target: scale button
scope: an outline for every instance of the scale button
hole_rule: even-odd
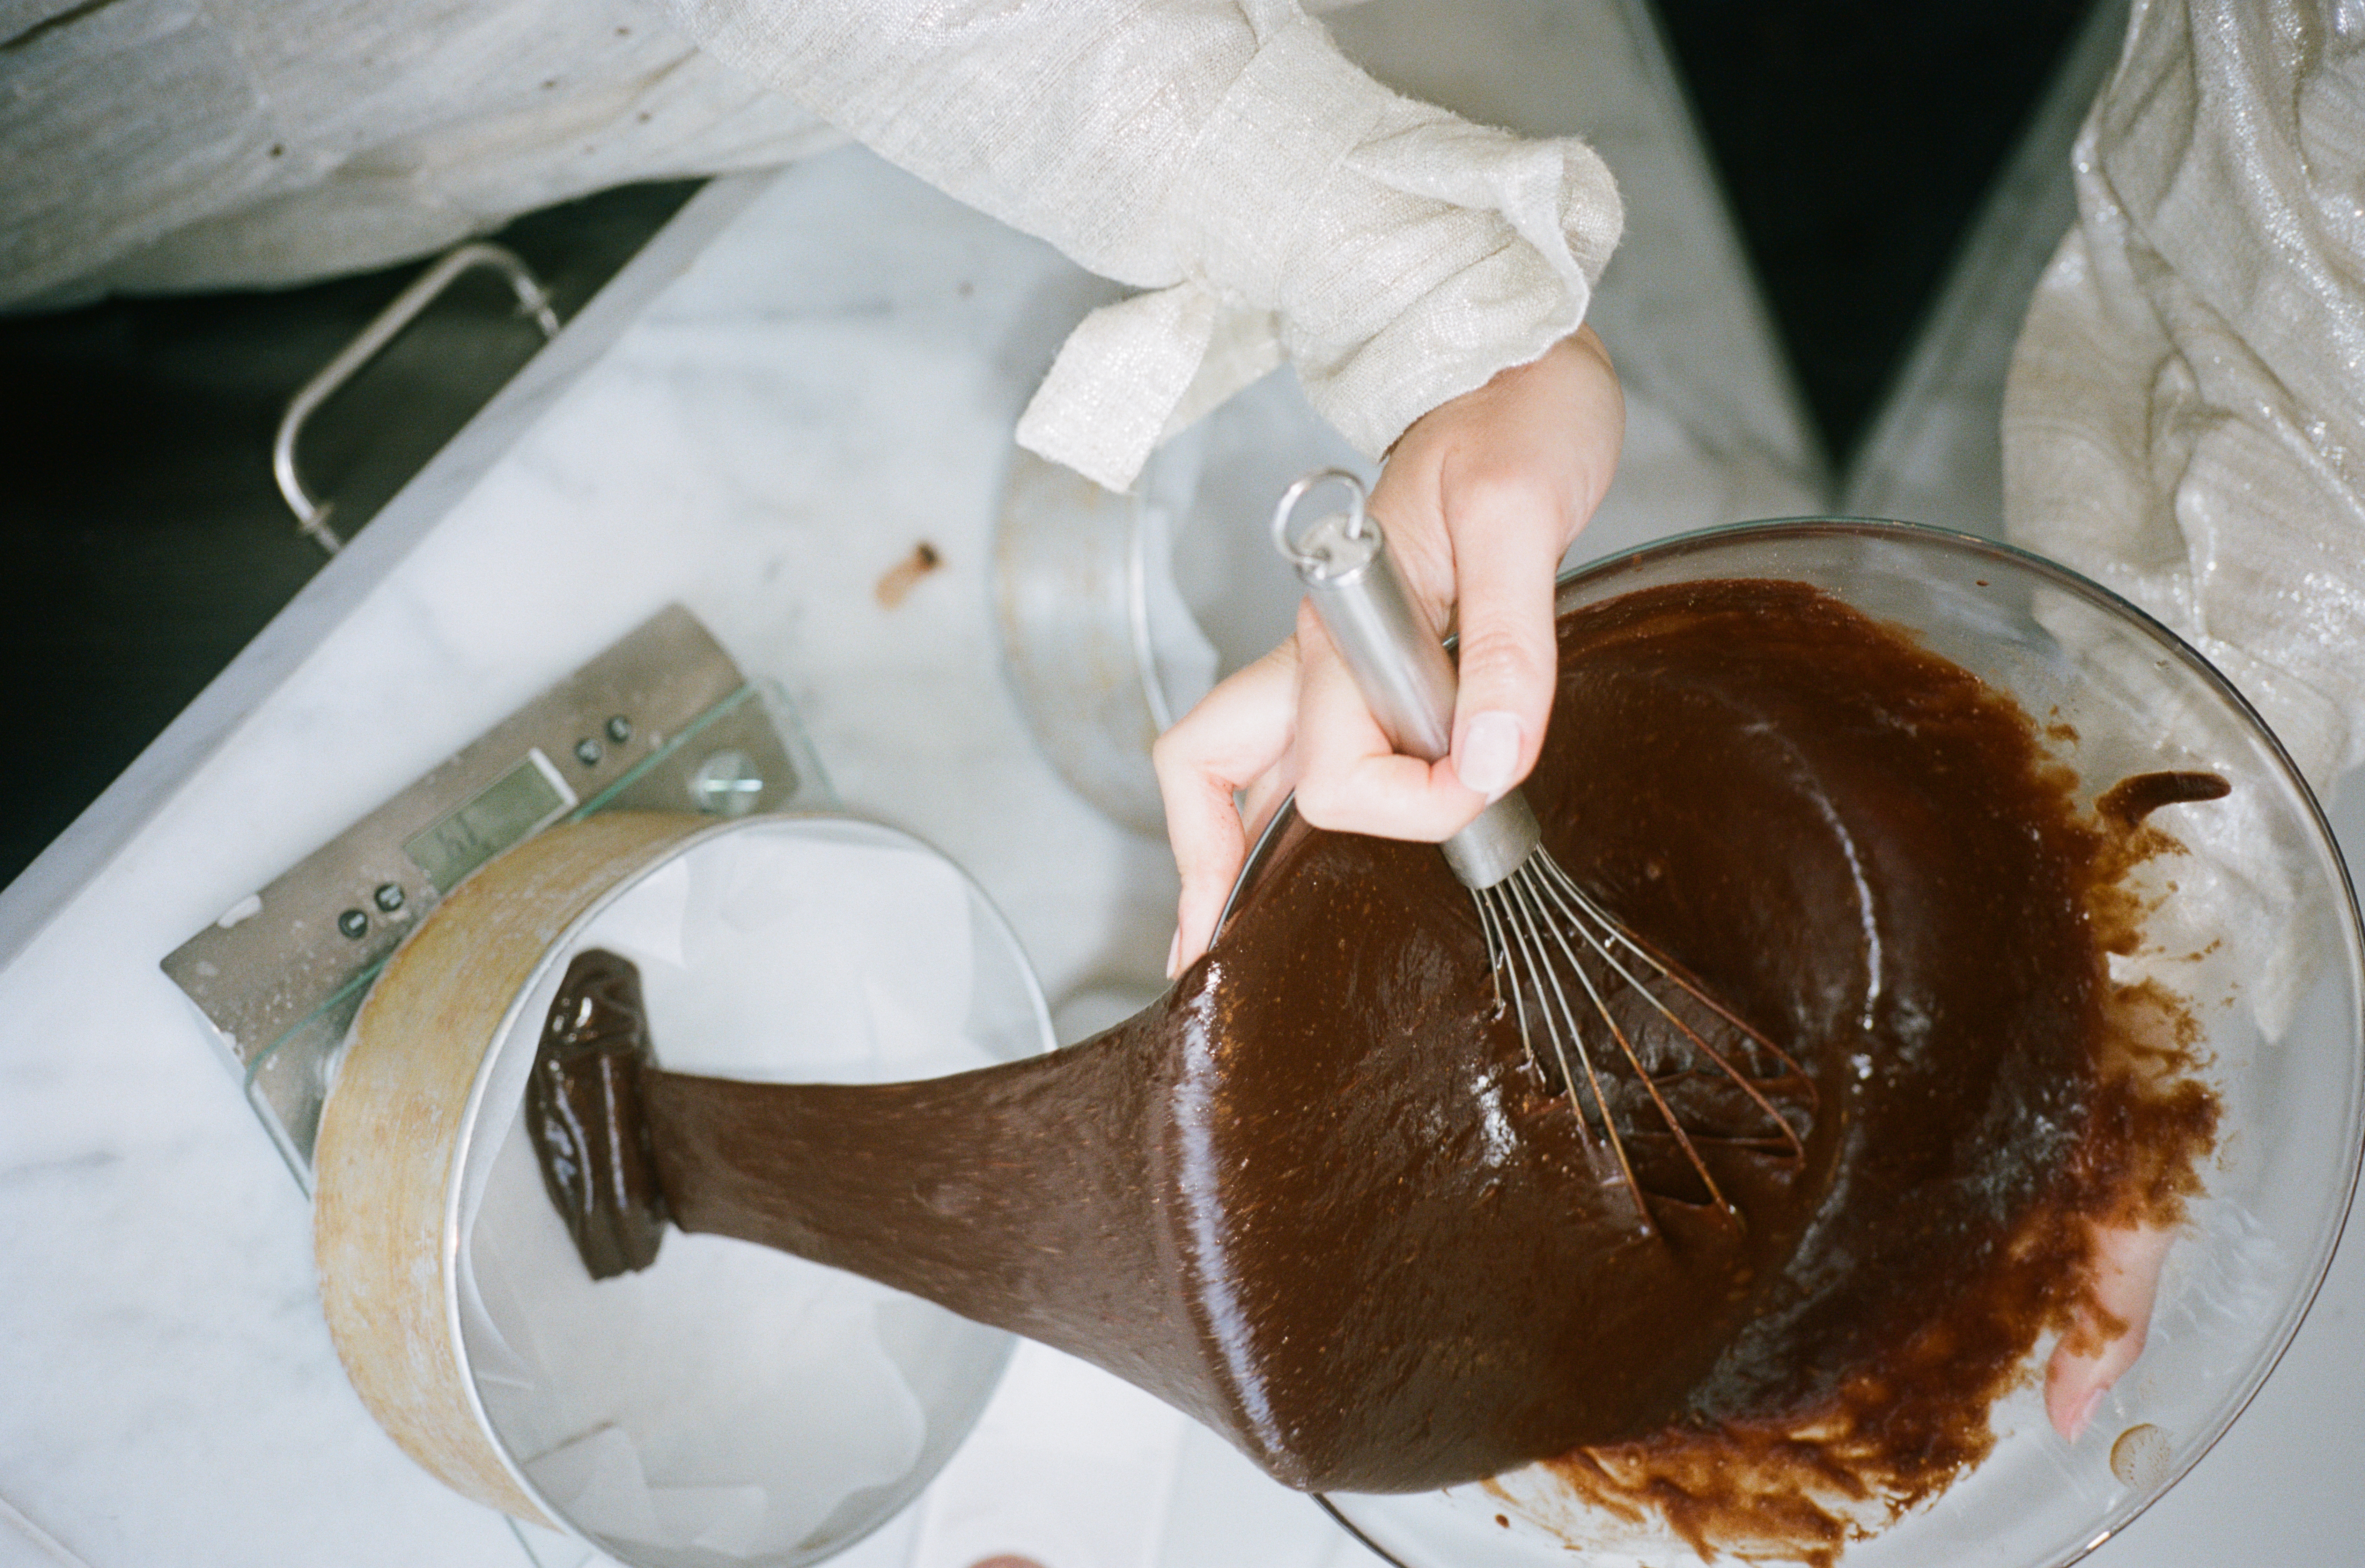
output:
[[[405,892],[398,883],[387,882],[380,885],[374,890],[373,901],[378,909],[388,913],[399,911],[405,903]]]
[[[338,916],[337,926],[342,935],[350,939],[357,939],[365,935],[369,927],[369,918],[365,912],[358,908],[349,908]]]
[[[618,745],[626,744],[631,738],[633,732],[631,721],[625,715],[618,714],[610,717],[603,727],[610,741]]]
[[[575,756],[586,767],[595,766],[602,759],[603,750],[599,740],[593,737],[586,737],[577,741],[573,748]]]

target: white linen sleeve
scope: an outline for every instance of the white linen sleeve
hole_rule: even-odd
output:
[[[1350,64],[1295,0],[665,0],[700,43],[951,195],[1057,245],[1083,266],[1146,291],[1093,314],[1068,342],[1020,423],[1021,443],[1112,488],[1126,488],[1160,439],[1288,356],[1317,408],[1364,453],[1377,457],[1421,413],[1543,351],[1579,327],[1620,227],[1621,208],[1609,171],[1581,141],[1520,140],[1395,95]]]
[[[2135,6],[2120,67],[2091,111],[2073,153],[2080,214],[2033,299],[2006,386],[2003,425],[2007,517],[2012,538],[2084,571],[2160,617],[2218,665],[2259,708],[2318,789],[2365,759],[2365,27],[2355,8],[2315,0],[2262,7],[2229,0],[2149,0]]]

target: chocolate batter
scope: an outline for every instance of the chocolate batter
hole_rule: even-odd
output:
[[[635,967],[615,955],[594,949],[576,956],[544,1019],[543,1037],[525,1095],[524,1110],[548,1194],[594,1279],[645,1269],[655,1261],[669,1215],[656,1182],[649,1129],[639,1103],[641,1081],[655,1062]]]
[[[1562,677],[1542,763],[1528,786],[1547,849],[1632,926],[1794,1056],[1811,1081],[1768,1079],[1803,1149],[1762,1137],[1709,1138],[1708,1163],[1740,1222],[1704,1204],[1651,1126],[1630,1126],[1653,1225],[1518,1042],[1467,895],[1432,847],[1320,833],[1293,821],[1239,900],[1217,944],[1155,1006],[1096,1038],[1037,1058],[924,1083],[824,1087],[751,1084],[663,1072],[644,1061],[637,1000],[607,956],[585,955],[553,1017],[574,1021],[552,1036],[549,1093],[584,1113],[534,1121],[555,1198],[597,1273],[635,1265],[632,1238],[671,1220],[833,1263],[1045,1341],[1143,1385],[1227,1436],[1274,1476],[1301,1488],[1385,1491],[1429,1488],[1567,1455],[1576,1490],[1612,1502],[1646,1498],[1698,1543],[1774,1538],[1809,1545],[1849,1528],[1815,1499],[1868,1491],[1901,1506],[1982,1456],[1987,1410],[2044,1330],[2066,1322],[2090,1255],[2090,1221],[2169,1217],[2210,1143],[2215,1109],[2172,1054],[2114,1050],[2127,1001],[2107,979],[2105,954],[2133,933],[2100,917],[2128,834],[2157,805],[2207,797],[2191,775],[2120,786],[2115,810],[2090,816],[2007,697],[1805,584],[1735,580],[1644,590],[1565,617]],[[563,1174],[640,1147],[638,1126],[598,1131],[598,1107],[629,1113],[636,1089],[657,1182]],[[2145,1139],[2145,1185],[2108,1150]],[[1724,1115],[1712,1083],[1690,1082],[1694,1113]]]

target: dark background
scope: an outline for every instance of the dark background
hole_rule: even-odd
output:
[[[324,558],[296,529],[269,471],[271,439],[286,399],[420,270],[409,266],[286,292],[114,302],[44,318],[0,319],[0,384],[10,395],[0,430],[0,578],[12,608],[0,621],[0,656],[20,758],[0,781],[0,884],[13,879],[230,660]],[[1752,258],[1835,469],[1843,468],[1973,211],[2088,6],[2078,0],[1658,0],[1665,28]],[[481,274],[425,318],[321,413],[304,441],[305,470],[316,493],[334,491],[346,528],[369,515],[530,354],[539,338],[522,323],[489,349],[456,354],[455,315],[503,313],[505,291]],[[625,188],[519,219],[502,238],[536,268],[568,317],[695,188],[680,184]]]
[[[1835,471],[1844,467],[1971,214],[2089,8],[2084,0],[1896,0],[1887,5],[1839,0],[1655,0],[1742,233]]]

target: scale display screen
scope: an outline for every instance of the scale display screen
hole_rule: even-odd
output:
[[[447,893],[469,873],[504,849],[524,838],[575,804],[575,796],[539,748],[533,748],[524,759],[482,790],[404,843],[404,850],[440,892]]]

